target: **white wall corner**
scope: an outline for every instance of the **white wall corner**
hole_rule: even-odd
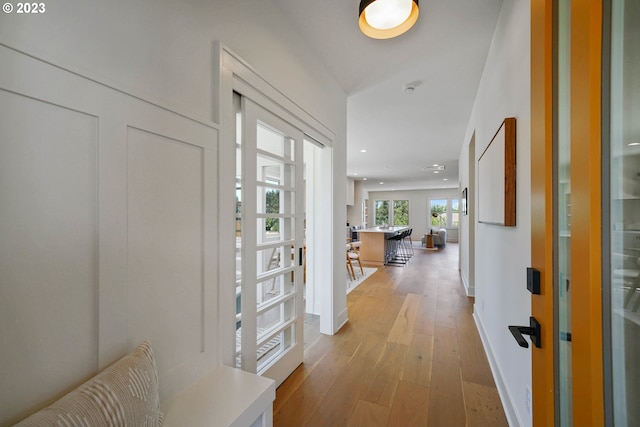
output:
[[[475,287],[469,284],[469,280],[466,276],[464,271],[461,271],[461,279],[462,279],[466,294],[469,297],[474,297],[475,295]]]
[[[348,314],[347,309],[344,309],[337,317],[336,327],[333,333],[335,334],[336,333],[347,323],[348,319]]]

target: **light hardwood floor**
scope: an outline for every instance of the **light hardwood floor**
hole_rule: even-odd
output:
[[[279,427],[318,426],[398,426],[407,427],[506,426],[507,422],[472,315],[473,298],[466,297],[458,272],[457,244],[448,244],[445,249],[437,252],[416,249],[414,258],[406,267],[384,267],[348,295],[349,322],[334,336],[321,335],[307,346],[304,363],[278,388],[274,405],[274,426]]]

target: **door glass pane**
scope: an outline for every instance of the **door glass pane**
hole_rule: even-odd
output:
[[[283,214],[286,212],[295,213],[295,193],[291,191],[286,191],[278,189],[275,189],[269,186],[263,186],[257,185],[257,214],[268,214],[277,217],[278,214]],[[273,231],[277,231],[276,227]]]
[[[572,426],[571,335],[571,183],[570,126],[570,2],[559,2],[558,8],[557,61],[557,91],[555,95],[557,104],[556,120],[557,132],[555,141],[556,159],[556,197],[555,204],[556,243],[555,260],[556,270],[554,279],[556,331],[555,359],[556,381],[558,388],[556,406],[561,426]]]
[[[610,172],[610,293],[611,361],[613,416],[615,426],[640,426],[640,215],[640,26],[640,1],[613,0],[612,5],[611,63]]]
[[[235,120],[235,141],[236,145],[235,156],[235,201],[236,205],[235,210],[235,306],[236,323],[235,321],[236,336],[235,345],[236,355],[235,359],[236,367],[241,367],[241,360],[240,356],[241,346],[240,334],[241,322],[241,300],[242,278],[242,190],[241,182],[242,182],[242,114],[240,104],[240,98],[238,94],[234,94]]]
[[[263,123],[258,123],[257,128],[257,149],[260,150],[275,154],[281,157],[284,156],[285,145],[284,144],[284,136],[278,132],[273,130],[267,125]]]

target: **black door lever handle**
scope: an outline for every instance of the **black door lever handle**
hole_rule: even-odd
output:
[[[530,336],[532,342],[537,348],[541,348],[541,328],[539,323],[534,317],[530,317],[530,326],[508,326],[509,330],[512,334],[517,342],[521,347],[528,348],[529,346],[526,340],[524,339],[523,334]]]

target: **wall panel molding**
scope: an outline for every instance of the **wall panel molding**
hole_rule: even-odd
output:
[[[12,168],[2,167],[2,191],[8,191],[16,202],[7,208],[3,202],[0,212],[6,230],[25,230],[0,247],[6,253],[21,247],[26,257],[10,270],[0,268],[0,371],[0,425],[13,423],[46,405],[134,348],[141,339],[151,338],[160,371],[161,400],[172,396],[218,366],[217,201],[218,128],[215,124],[192,118],[0,44],[0,101],[1,117],[0,161],[13,162],[11,155],[23,159]],[[8,330],[16,322],[21,324],[12,332]]]

